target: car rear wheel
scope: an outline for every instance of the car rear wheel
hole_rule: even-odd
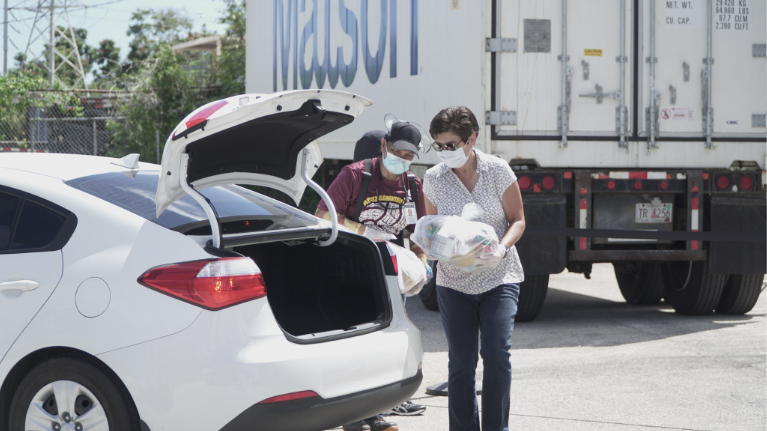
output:
[[[615,273],[619,288],[627,303],[637,305],[649,305],[658,304],[664,296],[663,283],[659,264],[654,262],[622,262],[613,264]]]
[[[40,429],[58,431],[64,430],[87,431],[140,431],[138,414],[125,388],[103,369],[79,358],[66,356],[53,358],[33,368],[22,380],[13,397],[10,411],[9,424],[11,430],[35,430]]]
[[[537,318],[541,311],[547,294],[549,278],[548,274],[543,275],[525,275],[525,281],[521,283],[518,304],[518,309],[515,322],[526,322],[531,321]]]
[[[439,310],[437,295],[436,285],[437,269],[436,261],[428,261],[432,268],[433,277],[428,283],[424,285],[422,289],[419,293],[419,296],[423,304],[428,310],[437,311]]]
[[[662,264],[661,267],[666,299],[678,313],[686,315],[704,315],[712,312],[719,302],[728,277],[726,274],[716,274],[711,272],[707,261],[696,261],[694,262],[673,262]]]
[[[764,274],[734,274],[729,276],[729,280],[725,286],[722,296],[715,310],[717,313],[735,315],[744,314],[751,310],[755,305],[761,292],[764,279]]]

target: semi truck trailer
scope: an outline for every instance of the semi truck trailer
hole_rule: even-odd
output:
[[[534,320],[543,307],[550,275],[566,270],[589,276],[593,263],[612,263],[623,298],[630,304],[656,304],[664,299],[680,314],[697,315],[709,313],[740,314],[750,311],[762,290],[767,258],[765,243],[767,164],[767,3],[755,0],[537,0],[247,0],[246,88],[248,93],[268,93],[293,89],[316,89],[319,100],[324,89],[346,90],[369,97],[375,104],[352,124],[318,141],[326,159],[351,160],[354,144],[367,130],[382,129],[386,113],[427,126],[435,114],[447,106],[466,105],[476,114],[480,124],[477,148],[507,160],[516,173],[523,198],[527,230],[517,245],[525,272],[519,300],[518,321]],[[417,158],[416,173],[439,161],[433,151]],[[436,308],[433,290],[425,289],[424,304]]]

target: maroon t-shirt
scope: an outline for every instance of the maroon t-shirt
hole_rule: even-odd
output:
[[[365,225],[374,227],[385,232],[396,235],[406,228],[412,232],[415,225],[407,226],[402,208],[405,203],[415,201],[410,196],[410,185],[405,172],[395,181],[387,180],[380,175],[378,159],[373,157],[371,171],[372,177],[370,181],[365,199],[360,213],[359,222]],[[353,220],[358,198],[363,181],[364,165],[364,160],[344,167],[330,186],[327,191],[335,206],[337,212],[345,215],[348,219]],[[425,205],[421,179],[416,176],[415,180],[418,197],[416,209],[418,218],[426,215]],[[321,200],[317,209],[327,211],[327,206]]]

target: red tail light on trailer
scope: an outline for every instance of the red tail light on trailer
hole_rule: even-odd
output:
[[[542,186],[547,190],[552,190],[556,185],[556,181],[554,177],[550,175],[548,175],[543,178],[542,182]]]
[[[234,257],[186,262],[156,267],[149,270],[138,279],[139,283],[160,292],[209,310],[218,310],[241,303],[266,296],[266,290],[262,274],[258,267],[249,257]]]
[[[721,189],[726,189],[730,186],[730,182],[729,178],[725,175],[722,175],[717,178],[716,183],[718,188]]]
[[[520,189],[525,190],[529,189],[532,185],[532,181],[530,177],[526,176],[521,176],[523,177],[519,177],[518,182]]]
[[[742,176],[739,181],[740,189],[746,191],[751,189],[753,185],[753,181],[751,177],[746,176]]]

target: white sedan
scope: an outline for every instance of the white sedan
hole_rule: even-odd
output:
[[[406,317],[397,282],[395,265],[384,244],[338,230],[337,226],[235,184],[253,184],[281,190],[298,201],[307,185],[325,194],[310,178],[322,161],[316,139],[353,121],[371,101],[348,93],[312,90],[263,95],[243,95],[205,105],[186,117],[167,141],[161,165],[138,162],[135,155],[121,159],[59,154],[0,154],[0,431],[175,430],[321,430],[380,413],[412,396],[422,380],[420,331]]]

